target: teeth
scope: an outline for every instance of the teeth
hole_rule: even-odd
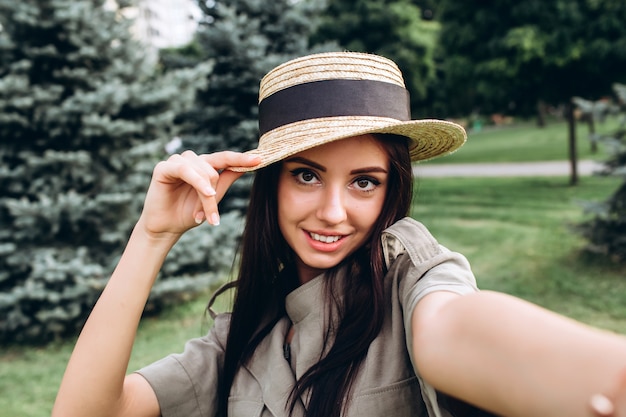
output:
[[[326,243],[333,243],[339,240],[341,236],[327,236],[321,235],[314,233],[310,233],[310,236],[315,240],[320,241]]]

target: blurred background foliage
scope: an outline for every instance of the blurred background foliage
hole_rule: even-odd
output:
[[[616,190],[603,201],[593,201],[585,203],[585,211],[591,214],[591,218],[577,225],[576,229],[586,240],[585,251],[604,259],[609,259],[616,264],[626,264],[626,181],[622,183]],[[608,117],[613,115],[617,117],[617,126],[608,132],[600,133],[593,128],[589,132],[590,141],[603,144],[609,155],[599,175],[626,178],[626,84],[615,83],[612,88],[619,99],[616,104],[605,100],[590,100],[574,97],[573,101],[579,108],[582,116],[590,122],[590,126],[601,123]]]
[[[257,96],[259,79],[276,64],[312,52],[345,50],[377,53],[397,61],[405,76],[414,116],[449,118],[476,129],[475,120],[496,124],[514,118],[536,117],[541,125],[547,116],[559,115],[575,95],[593,102],[619,100],[611,85],[626,82],[626,3],[620,0],[508,0],[473,2],[454,0],[236,0],[198,1],[202,16],[194,39],[184,47],[161,50],[155,61],[129,33],[130,21],[123,9],[133,6],[133,0],[117,1],[117,8],[105,7],[105,0],[0,0],[0,344],[21,342],[42,343],[76,334],[104,285],[139,214],[153,165],[171,153],[190,148],[199,153],[225,149],[248,150],[257,142]],[[191,297],[226,276],[235,253],[247,200],[248,176],[235,185],[222,204],[223,219],[220,228],[202,226],[185,235],[169,255],[146,311],[157,312],[165,305]],[[623,167],[624,157],[612,163]],[[624,207],[623,191],[617,207]]]
[[[626,79],[623,69],[626,62],[626,28],[622,23],[626,13],[626,3],[614,0],[532,0],[516,1],[510,0],[488,1],[476,4],[451,0],[445,0],[441,6],[441,20],[440,55],[447,99],[443,107],[447,112],[460,113],[472,108],[485,114],[502,112],[519,115],[542,115],[546,105],[557,106],[566,104],[573,95],[595,99],[611,94],[611,83]]]

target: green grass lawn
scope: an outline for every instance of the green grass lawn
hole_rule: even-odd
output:
[[[0,349],[0,417],[42,417],[49,416],[65,367],[69,359],[75,339],[56,343],[44,348],[22,347]],[[129,366],[130,371],[152,362],[170,353],[182,351],[186,340],[206,334],[211,322],[209,316],[205,314],[205,307],[209,296],[208,292],[195,300],[168,310],[158,318],[152,317],[142,320]],[[221,297],[221,309],[225,309],[223,303],[229,297]]]
[[[571,231],[571,226],[585,218],[579,204],[581,200],[604,200],[621,182],[616,178],[584,177],[579,186],[571,187],[563,177],[549,178],[506,178],[422,179],[418,185],[417,199],[412,215],[427,225],[442,244],[466,255],[472,264],[480,287],[497,290],[516,295],[582,321],[626,334],[626,268],[620,268],[582,254],[583,240]]]
[[[562,121],[551,121],[543,129],[530,122],[501,127],[490,127],[477,132],[469,131],[467,143],[455,153],[445,157],[426,162],[424,163],[465,163],[488,162],[515,162],[565,160],[569,158],[568,135],[568,128],[566,123]],[[606,158],[606,153],[601,144],[596,153],[592,153],[589,139],[587,125],[581,123],[577,125],[577,150],[579,159],[587,159],[602,160]],[[596,124],[596,133],[605,133],[613,131],[617,126],[617,119],[609,119],[605,122]]]
[[[569,187],[567,177],[550,178],[504,178],[422,179],[416,184],[417,194],[412,215],[427,225],[443,245],[466,255],[472,264],[480,287],[506,292],[537,303],[561,313],[600,327],[626,333],[626,281],[623,269],[581,257],[582,240],[570,232],[569,226],[585,217],[577,200],[604,200],[619,183],[615,178],[583,177],[579,186]],[[22,347],[0,349],[0,417],[41,417],[49,415],[60,380],[75,340],[67,340],[44,348]],[[143,319],[129,368],[135,369],[173,352],[181,351],[187,339],[205,334],[210,322],[203,313],[208,294],[199,299],[171,309],[158,318]],[[516,142],[516,149],[506,152],[507,158],[519,156],[524,149],[545,155],[556,154],[557,145],[550,153],[542,148],[551,140],[545,132],[565,130],[565,126],[554,125],[538,132],[531,126],[485,131],[473,137],[463,151],[448,158],[461,157],[465,152],[475,155],[459,162],[479,162],[483,156],[493,152],[493,161],[504,147],[495,146],[502,141]],[[482,145],[482,151],[472,151]]]

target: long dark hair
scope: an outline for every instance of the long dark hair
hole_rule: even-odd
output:
[[[386,271],[379,237],[384,229],[408,214],[412,198],[412,172],[406,137],[392,135],[375,135],[387,153],[390,163],[386,197],[379,217],[373,226],[369,241],[338,265],[327,272],[334,277],[339,267],[345,267],[347,272],[344,283],[337,284],[334,279],[325,280],[328,313],[332,308],[339,312],[340,320],[334,332],[334,341],[327,354],[297,381],[288,405],[292,412],[298,398],[309,391],[306,417],[339,417],[342,410],[348,406],[352,384],[367,353],[370,344],[379,333],[384,319],[383,277]],[[222,383],[219,392],[221,414],[226,416],[229,392],[238,368],[247,362],[260,342],[285,314],[285,295],[294,288],[293,253],[280,232],[277,215],[277,187],[281,164],[276,163],[258,171],[253,182],[246,223],[241,242],[238,281],[227,343]],[[329,341],[328,331],[324,341],[324,347]],[[340,288],[342,292],[341,296],[334,295]]]

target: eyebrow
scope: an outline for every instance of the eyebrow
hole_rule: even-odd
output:
[[[300,157],[293,157],[285,160],[286,163],[301,163],[309,166],[323,172],[326,172],[326,168],[319,164],[306,158]],[[360,168],[350,171],[351,175],[357,174],[378,172],[381,173],[389,173],[385,168],[378,166],[372,166],[370,167],[364,167]]]

